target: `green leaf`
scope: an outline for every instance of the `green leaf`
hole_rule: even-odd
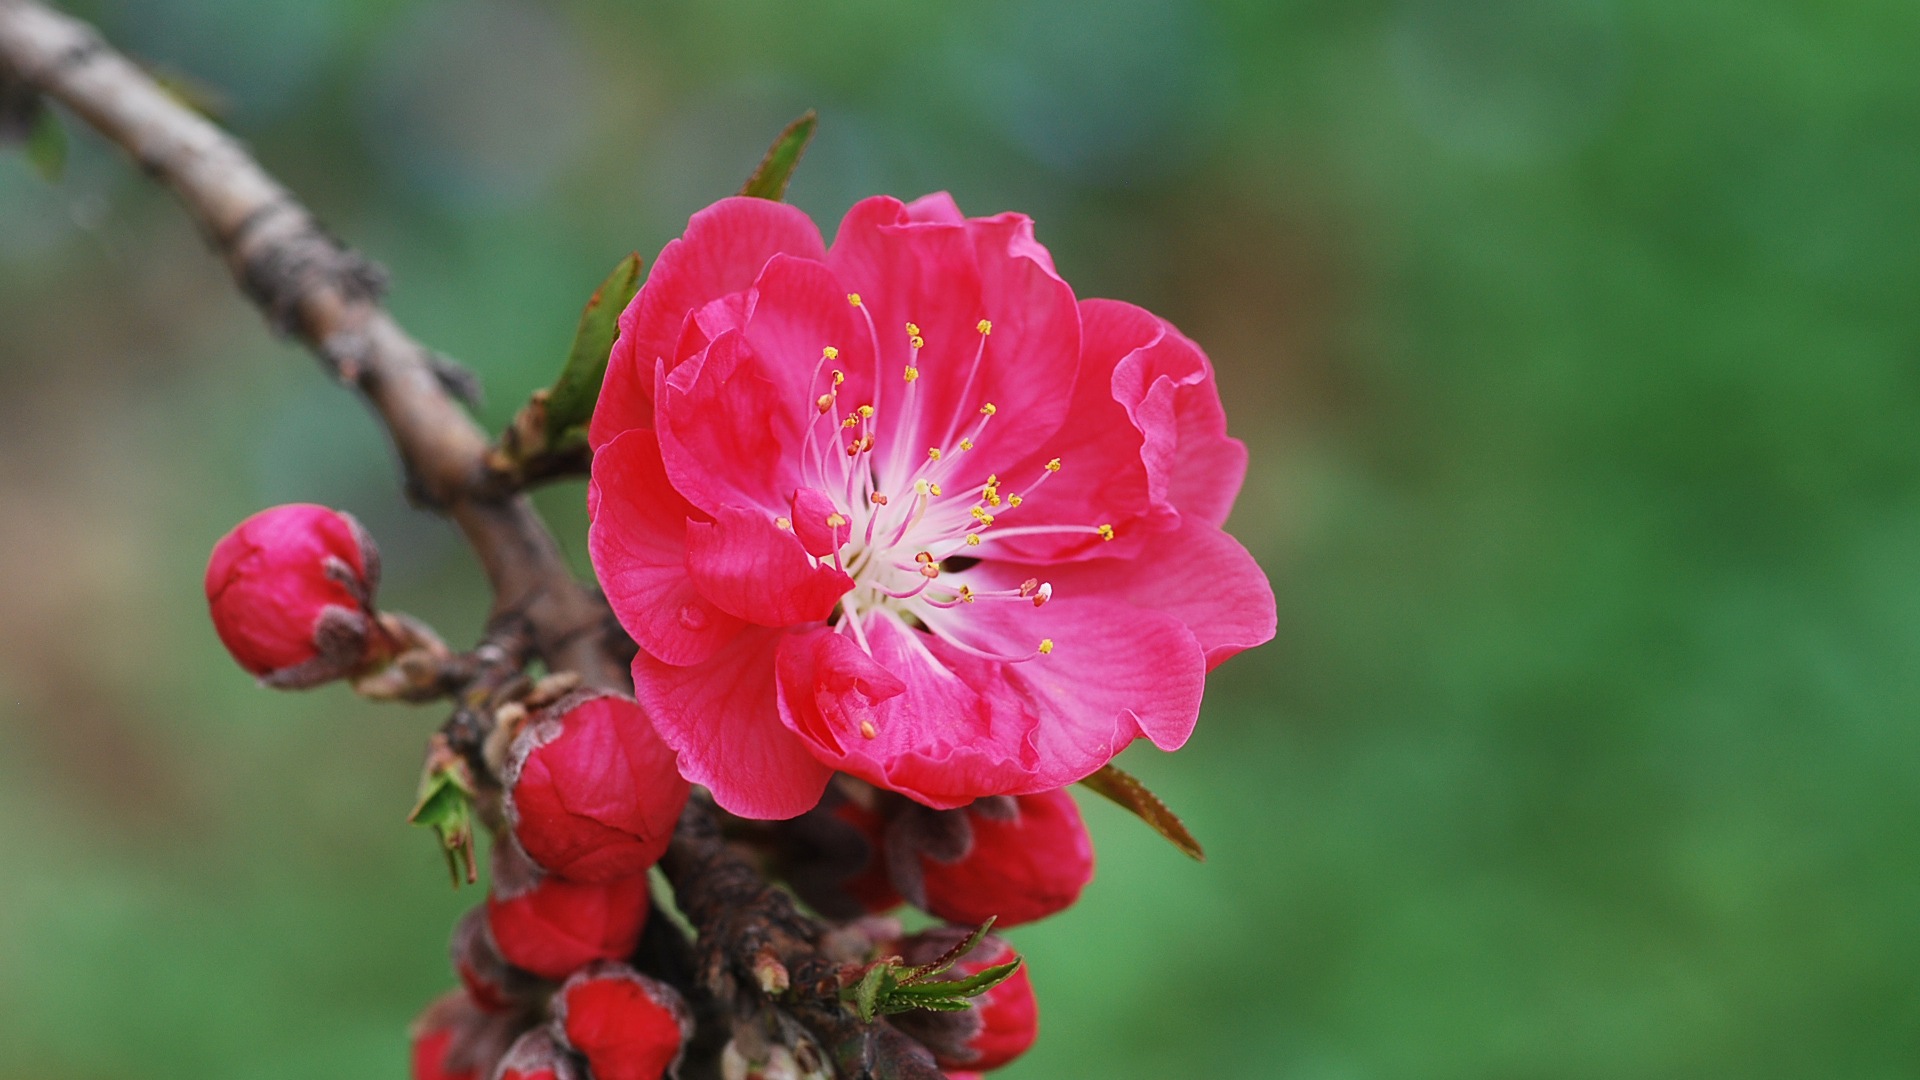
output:
[[[1131,812],[1196,861],[1205,861],[1204,852],[1199,842],[1172,811],[1136,778],[1111,763],[1079,782]]]
[[[59,122],[52,109],[40,107],[34,117],[24,145],[24,151],[28,160],[47,182],[57,182],[63,174],[68,154],[68,141],[63,127]]]
[[[811,109],[786,127],[774,141],[758,167],[740,191],[741,195],[780,201],[784,196],[793,173],[805,151],[817,125],[817,114]]]
[[[423,778],[419,799],[409,818],[413,824],[434,829],[438,836],[455,888],[464,881],[470,884],[477,881],[473,834],[473,790],[464,763],[456,761],[431,769]]]
[[[900,977],[903,983],[919,982],[946,971],[980,944],[997,921],[997,917],[990,917],[965,938],[935,960],[927,964],[901,970]]]
[[[638,254],[628,254],[616,266],[585,304],[565,366],[545,399],[545,433],[550,445],[559,446],[591,417],[595,406],[617,330],[618,317],[639,290],[643,266]]]

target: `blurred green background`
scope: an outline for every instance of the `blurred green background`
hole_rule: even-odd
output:
[[[1278,641],[1218,671],[1191,747],[1125,759],[1187,817],[1212,854],[1197,866],[1110,807],[1088,804],[1102,867],[1080,907],[1017,933],[1043,1002],[1043,1041],[1005,1077],[1361,1079],[1913,1077],[1920,1065],[1920,139],[1920,5],[1870,0],[1310,0],[892,3],[497,0],[94,0],[73,5],[158,69],[190,76],[225,102],[227,120],[336,230],[391,268],[400,319],[486,378],[493,426],[555,368],[584,295],[628,249],[652,256],[696,208],[737,186],[779,125],[812,105],[823,121],[790,196],[828,227],[860,195],[950,189],[968,211],[1027,210],[1077,291],[1149,305],[1207,346],[1253,467],[1231,526],[1268,568],[1280,602]],[[387,601],[470,641],[486,606],[471,559],[445,526],[402,505],[378,430],[304,355],[267,335],[167,197],[77,131],[65,180],[49,187],[14,153],[0,158],[0,1077],[401,1077],[406,1022],[448,979],[445,930],[477,891],[451,892],[428,840],[403,823],[432,709],[372,708],[342,690],[269,695],[230,666],[207,625],[198,583],[209,544],[244,513],[279,500],[329,501],[364,517],[388,553]],[[541,496],[578,557],[581,488]]]

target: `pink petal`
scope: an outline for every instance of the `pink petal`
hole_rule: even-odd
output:
[[[743,624],[701,596],[688,574],[685,535],[687,518],[701,515],[669,485],[652,431],[630,429],[601,447],[594,457],[588,500],[590,519],[588,545],[596,575],[617,618],[641,648],[668,665],[700,663],[737,634]]]
[[[792,491],[803,485],[798,448],[811,410],[765,376],[742,332],[730,329],[712,341],[705,351],[669,373],[659,373],[658,432],[663,462],[674,487],[698,508],[712,515],[724,506],[758,506],[772,515],[784,513]]]
[[[620,316],[620,336],[611,355],[599,406],[589,427],[590,441],[596,448],[624,429],[651,425],[653,373],[656,362],[672,363],[687,314],[715,299],[749,288],[772,255],[785,253],[818,260],[825,256],[819,230],[804,213],[789,205],[762,199],[735,197],[722,200],[693,215],[684,234],[663,248],[639,294]]]
[[[711,523],[691,520],[686,523],[687,566],[700,593],[722,610],[762,626],[779,627],[824,620],[840,597],[854,586],[851,578],[828,563],[815,564],[791,529],[781,529],[765,511],[723,506]]]
[[[1208,670],[1236,653],[1272,640],[1276,627],[1275,597],[1265,574],[1244,547],[1220,529],[1191,516],[1174,532],[1151,535],[1134,557],[1097,559],[1067,564],[1033,565],[995,562],[983,563],[974,573],[995,588],[1013,587],[1030,578],[1052,582],[1056,603],[1079,598],[1115,599],[1175,616],[1194,634],[1204,653]]]
[[[855,205],[845,218],[826,260],[844,288],[861,296],[877,337],[880,377],[875,391],[882,462],[892,462],[891,475],[903,475],[902,465],[922,461],[929,446],[950,450],[980,421],[982,405],[994,404],[996,413],[975,441],[980,448],[951,475],[955,490],[973,484],[1053,433],[1065,419],[1079,348],[1078,316],[1071,290],[1051,270],[1037,244],[1012,219],[956,222],[936,196],[909,208],[893,199],[878,196]],[[902,407],[910,390],[901,376],[913,355],[905,325],[918,325],[925,345],[914,362],[920,376],[910,389],[915,402],[911,413]],[[977,327],[983,319],[991,322],[991,334],[983,336]]]
[[[956,808],[982,796],[1025,788],[1031,781],[1036,757],[1027,742],[1035,719],[1000,677],[999,665],[957,652],[943,642],[885,615],[864,620],[872,657],[842,635],[824,628],[791,638],[783,647],[780,660],[781,720],[806,742],[820,761],[936,808]]]
[[[804,743],[781,724],[776,705],[775,658],[782,634],[771,630],[750,627],[701,665],[673,668],[642,654],[633,663],[636,696],[664,740],[676,751],[682,776],[709,789],[720,806],[733,813],[749,818],[782,819],[802,814],[818,803],[832,772],[816,760]]]
[[[807,552],[817,558],[827,558],[840,549],[849,539],[851,527],[849,519],[839,509],[831,497],[814,487],[796,490],[792,499],[791,526]]]
[[[1058,598],[1038,610],[1022,603],[978,602],[960,614],[970,640],[1008,653],[1033,650],[1043,638],[1053,642],[1051,654],[1001,666],[1008,686],[1029,701],[1039,717],[1030,739],[1038,760],[1029,784],[1010,794],[1025,794],[1073,783],[1098,769],[1143,733],[1164,751],[1183,746],[1198,716],[1206,670],[1204,655],[1194,634],[1175,616],[1102,597]]]
[[[1121,359],[1114,368],[1112,395],[1126,407],[1135,427],[1144,434],[1143,458],[1154,481],[1155,496],[1173,505],[1183,515],[1193,514],[1216,527],[1225,521],[1244,479],[1247,457],[1245,445],[1226,434],[1226,419],[1211,364],[1201,349],[1164,320],[1154,318],[1162,335],[1151,344]],[[1083,320],[1096,326],[1146,314],[1143,310],[1114,301],[1088,301],[1082,304]]]

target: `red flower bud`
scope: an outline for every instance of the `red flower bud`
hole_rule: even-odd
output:
[[[890,1018],[897,1027],[927,1046],[943,1070],[989,1071],[1004,1066],[1029,1049],[1037,1034],[1037,1005],[1024,964],[1013,975],[976,998],[968,1012],[910,1012]],[[963,978],[1014,959],[1018,954],[1002,939],[989,935],[935,981]],[[898,951],[908,963],[930,963],[963,940],[970,931],[954,928],[942,928],[915,935],[899,943]]]
[[[684,1044],[693,1034],[693,1016],[680,995],[669,986],[639,974],[623,964],[599,963],[573,974],[555,995],[551,1003],[556,1037],[585,1057],[594,1080],[657,1080],[677,1068]]]
[[[942,814],[965,824],[951,845],[917,845],[911,859],[895,859],[896,883],[926,911],[959,925],[976,926],[993,917],[1002,928],[1028,923],[1060,911],[1074,903],[1093,874],[1093,846],[1073,797],[1064,789],[1034,795],[981,799],[965,809]],[[913,868],[918,870],[918,881],[911,880]]]
[[[604,882],[643,873],[663,855],[691,788],[679,774],[674,753],[659,739],[646,715],[634,701],[609,694],[589,692],[563,698],[517,736],[503,771],[507,816],[524,851],[548,871],[577,881]]]
[[[512,968],[501,955],[491,933],[486,908],[482,905],[469,910],[456,925],[450,941],[450,956],[455,971],[472,1002],[483,1011],[501,1013],[512,1011],[520,1000],[529,997],[534,988],[526,973]]]
[[[412,1080],[484,1080],[492,1075],[493,1069],[516,1032],[513,1018],[482,1012],[462,990],[454,990],[433,1001],[415,1022],[412,1029]]]
[[[383,637],[369,609],[379,574],[378,552],[365,530],[348,514],[313,504],[288,504],[261,511],[243,521],[215,545],[205,575],[205,590],[217,634],[238,663],[270,686],[301,689],[349,675],[365,666]]]
[[[494,943],[508,963],[546,979],[561,980],[591,961],[627,957],[635,947],[648,916],[650,897],[646,874],[604,883],[575,882],[542,872],[511,840],[503,840],[494,846],[492,887],[487,902],[488,923]]]
[[[545,1029],[535,1029],[525,1033],[514,1043],[500,1063],[492,1080],[582,1080],[583,1072],[565,1048],[557,1044]]]

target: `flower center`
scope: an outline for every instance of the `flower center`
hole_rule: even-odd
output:
[[[926,341],[916,323],[904,324],[910,356],[900,375],[899,401],[884,400],[882,371],[873,372],[874,400],[850,406],[841,401],[846,374],[832,366],[840,354],[835,346],[824,347],[808,389],[815,415],[803,439],[801,475],[808,486],[793,497],[793,515],[776,523],[795,532],[817,563],[831,563],[852,577],[856,587],[843,597],[832,624],[868,650],[866,627],[873,619],[888,618],[935,635],[962,651],[993,660],[1021,663],[1053,652],[1053,641],[1042,637],[1031,650],[1007,655],[966,639],[965,613],[970,605],[987,602],[1045,605],[1053,596],[1052,583],[1030,578],[1011,588],[978,588],[973,567],[993,557],[993,541],[1022,535],[1085,534],[1114,539],[1112,525],[1020,524],[1020,510],[1063,466],[1055,457],[1016,489],[996,472],[961,489],[962,464],[989,442],[998,407],[975,392],[993,330],[990,320],[977,322],[978,341],[952,416],[931,416],[918,387]],[[855,293],[847,299],[865,318],[877,369],[884,353],[871,314]],[[899,411],[892,445],[883,445],[877,434],[882,407]],[[942,432],[931,446],[907,446],[912,433]]]

